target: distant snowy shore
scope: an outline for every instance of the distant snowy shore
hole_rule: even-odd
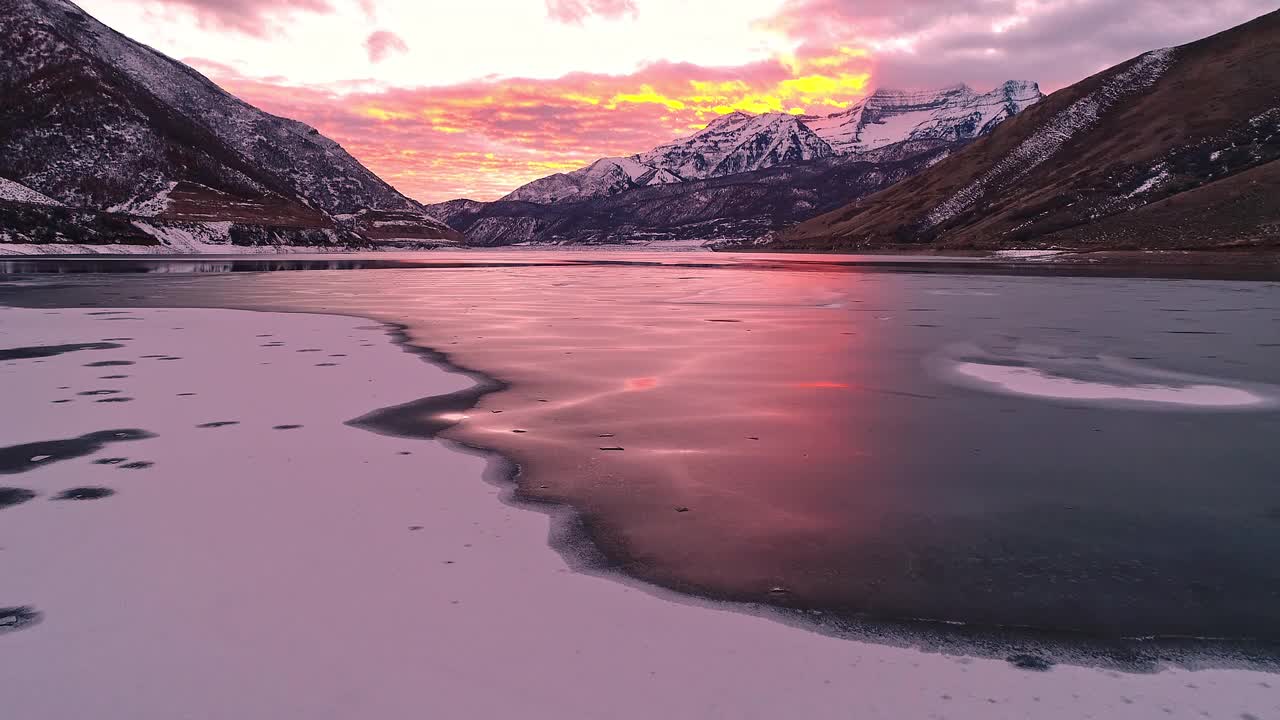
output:
[[[391,245],[376,248],[311,246],[299,245],[275,245],[247,246],[193,242],[180,245],[74,244],[67,243],[45,244],[17,243],[0,243],[0,257],[42,257],[79,255],[90,256],[99,255],[103,256],[222,255],[332,254],[337,255],[346,255],[354,253],[424,251],[433,251],[430,247],[416,248]]]
[[[61,244],[0,243],[0,256],[29,257],[76,255],[152,255],[173,254],[208,255],[221,254],[225,255],[258,254],[266,255],[275,254],[312,253],[318,252],[317,248],[298,246],[237,246],[202,244],[176,248],[165,246],[109,244],[97,245]],[[324,249],[329,253],[341,253],[352,252],[338,249]]]

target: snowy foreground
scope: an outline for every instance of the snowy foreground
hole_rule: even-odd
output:
[[[0,349],[109,341],[123,346],[0,362],[0,447],[123,429],[148,430],[155,438],[115,442],[83,457],[39,459],[31,470],[0,475],[0,485],[35,490],[37,498],[0,511],[0,607],[29,605],[44,614],[40,623],[0,634],[4,717],[25,720],[207,718],[882,718],[1273,717],[1280,712],[1280,677],[1257,672],[1170,670],[1149,676],[1066,666],[1030,673],[1002,661],[953,657],[834,639],[761,617],[656,593],[618,579],[575,574],[548,545],[549,517],[502,503],[504,490],[484,481],[486,459],[436,443],[378,436],[343,424],[376,408],[457,389],[467,383],[392,345],[381,328],[357,318],[205,310],[59,311],[0,309]],[[50,500],[61,491],[82,486],[112,488],[116,494],[97,500]]]

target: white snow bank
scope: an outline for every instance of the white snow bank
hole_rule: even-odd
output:
[[[42,623],[2,635],[5,717],[46,720],[80,717],[127,720],[258,718],[825,718],[1148,718],[1164,714],[1268,717],[1280,710],[1276,676],[1237,670],[1129,675],[1063,665],[1045,674],[1016,670],[1003,661],[952,657],[835,639],[706,603],[678,602],[631,584],[572,572],[548,546],[549,516],[502,504],[503,491],[482,481],[484,459],[436,444],[378,436],[342,424],[372,409],[462,387],[463,382],[396,348],[366,320],[322,316],[198,310],[152,310],[100,316],[83,309],[55,311],[0,309],[0,348],[128,338],[123,347],[0,364],[2,444],[10,445],[120,428],[142,428],[159,434],[154,439],[111,445],[91,457],[44,464],[30,473],[4,476],[3,484],[37,490],[41,498],[0,511],[0,606],[30,604],[45,614]],[[50,502],[50,494],[81,485],[111,486],[118,494],[102,500]],[[133,402],[101,403],[78,392],[120,388]],[[93,463],[109,456],[156,463],[143,471]],[[135,365],[89,368],[86,363],[125,359]],[[201,429],[197,424],[239,420],[239,425]]]
[[[1036,260],[1049,259],[1061,255],[1065,251],[1052,250],[1026,249],[1028,250],[1000,250],[994,252],[994,256],[1000,258],[1013,259]]]

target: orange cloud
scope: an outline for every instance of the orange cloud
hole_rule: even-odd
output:
[[[831,113],[866,95],[872,62],[865,52],[833,50],[821,55],[807,54],[733,68],[711,68],[679,63],[655,63],[623,77],[578,72],[550,80],[516,79],[489,80],[444,87],[344,92],[337,88],[294,86],[279,80],[252,79],[211,61],[188,60],[228,90],[269,112],[303,120],[334,139],[383,178],[410,196],[429,202],[455,198],[494,199],[533,179],[587,165],[600,157],[630,155],[689,134],[717,116],[737,110],[754,112]]]

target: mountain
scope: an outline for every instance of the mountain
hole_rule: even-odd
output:
[[[115,32],[65,0],[0,0],[0,98],[0,233],[7,242],[125,243],[187,249],[203,244],[288,244],[365,247],[386,244],[455,242],[459,235],[368,170],[335,143],[305,124],[267,114],[230,95],[191,68]]]
[[[840,154],[861,154],[909,141],[967,141],[988,133],[998,124],[1043,99],[1037,83],[1023,81],[1009,81],[993,91],[980,94],[963,84],[928,92],[881,89],[846,111],[825,117],[806,116],[803,122]]]
[[[779,114],[750,115],[739,111],[719,117],[690,138],[658,147],[634,158],[644,165],[657,168],[683,180],[702,179],[758,170],[782,164],[832,157],[835,150],[793,115]]]
[[[782,164],[827,158],[836,154],[829,144],[819,137],[796,116],[778,113],[759,115],[736,112],[719,117],[693,136],[626,158],[604,158],[583,169],[534,181],[505,196],[502,200],[548,203],[614,195],[634,188],[696,180],[764,169]]]
[[[646,166],[631,158],[603,158],[585,168],[569,173],[559,173],[529,183],[506,196],[501,200],[543,203],[551,203],[614,195],[636,187],[680,182],[681,178],[653,167]]]
[[[948,153],[944,147],[895,161],[871,162],[832,158],[686,182],[640,187],[624,193],[547,204],[518,201],[478,202],[460,199],[431,206],[432,212],[466,235],[469,245],[494,246],[532,242],[553,243],[621,243],[719,238],[753,238],[774,229],[790,225],[841,205],[850,198],[867,195],[909,177]]]
[[[571,243],[618,243],[654,240],[742,239],[790,226],[901,181],[927,168],[1043,97],[1035,83],[1012,81],[989,93],[978,93],[962,85],[935,91],[880,90],[846,111],[822,118],[776,113],[758,115],[736,112],[721,116],[696,134],[630,157],[601,159],[586,168],[537,180],[490,204],[458,199],[427,208],[466,236],[471,245],[501,245],[534,242]]]
[[[1280,10],[1196,43],[1149,52],[1058,92],[932,168],[907,181],[759,243],[781,247],[850,249],[923,243],[946,247],[1154,249],[1280,245],[1280,17]]]
[[[589,166],[573,172],[553,175],[524,185],[501,199],[547,204],[613,195],[637,188],[711,178],[845,155],[856,156],[909,142],[941,144],[968,141],[983,134],[1043,97],[1035,83],[1011,80],[992,92],[980,94],[963,85],[932,91],[879,90],[846,111],[824,117],[774,113],[755,115],[739,111],[721,116],[696,134],[630,157],[601,159]]]

